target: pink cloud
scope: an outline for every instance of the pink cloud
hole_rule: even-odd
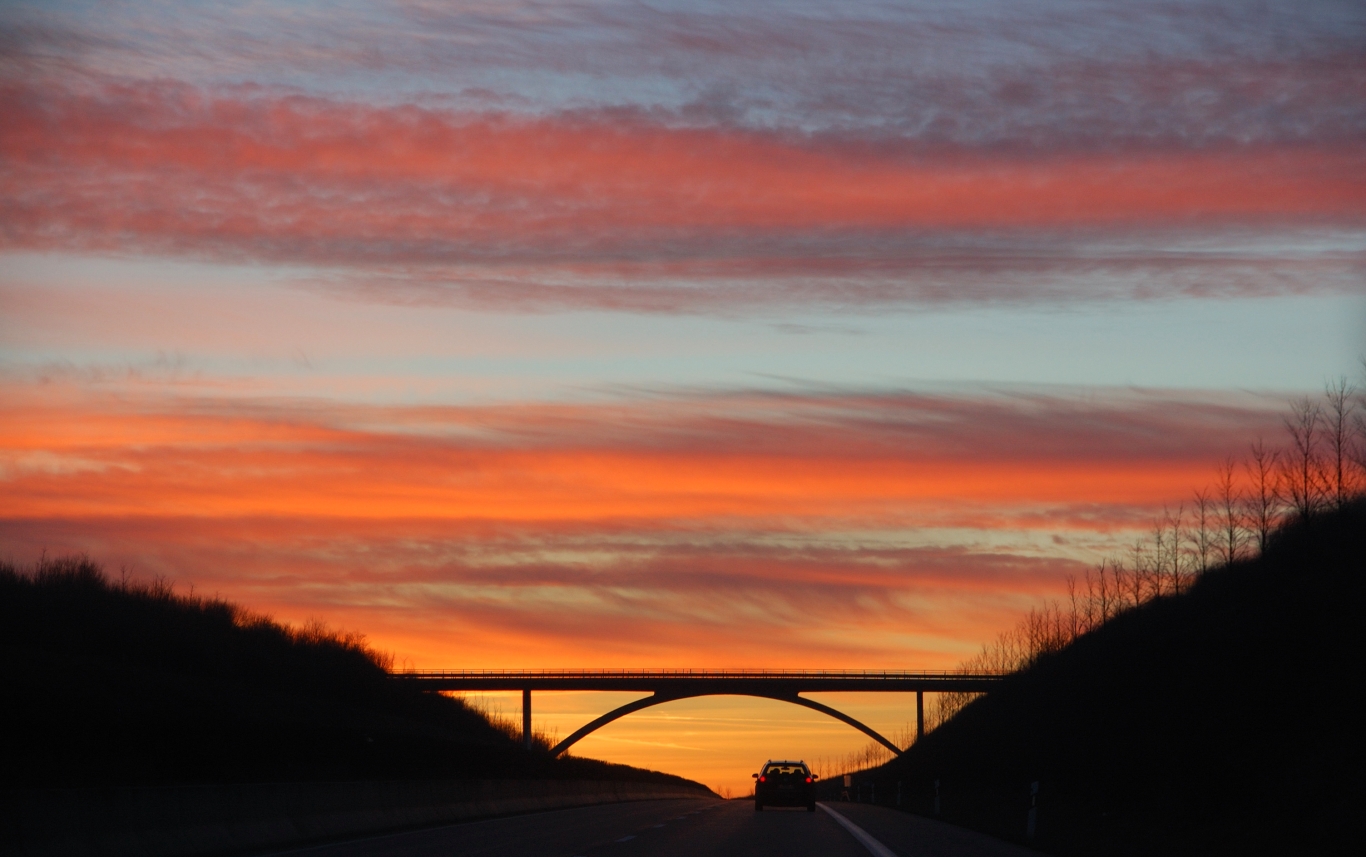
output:
[[[855,301],[898,295],[875,278],[924,266],[949,273],[964,266],[990,279],[992,252],[1014,259],[1043,258],[1040,283],[1058,271],[1123,270],[1134,258],[1077,259],[1071,233],[1111,229],[1247,228],[1310,223],[1360,226],[1366,214],[1366,158],[1359,147],[1286,144],[1199,149],[1145,148],[1051,154],[985,150],[929,150],[743,129],[677,127],[608,112],[526,118],[243,92],[223,96],[171,84],[112,85],[93,91],[9,85],[0,96],[8,120],[0,134],[6,248],[136,252],[337,266],[372,289],[457,286],[493,298],[539,301],[534,291],[574,292],[582,302],[611,306],[686,303],[695,293],[677,283],[785,276],[784,294],[799,294],[805,276],[827,278],[817,289],[830,296],[829,276],[874,277],[851,291]],[[957,252],[945,235],[986,235]],[[922,282],[915,297],[932,297],[934,286]],[[1359,258],[1326,262],[1358,270]],[[664,292],[626,286],[642,280]]]

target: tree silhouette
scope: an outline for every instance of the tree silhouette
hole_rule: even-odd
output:
[[[1307,397],[1291,402],[1291,413],[1284,421],[1290,437],[1290,446],[1281,457],[1281,483],[1286,498],[1294,513],[1300,518],[1309,519],[1323,506],[1325,484],[1320,447],[1320,431],[1322,427],[1322,408],[1318,403]]]
[[[1278,451],[1266,448],[1260,437],[1250,448],[1250,458],[1244,464],[1250,486],[1246,499],[1249,519],[1257,541],[1258,553],[1266,551],[1270,535],[1279,520],[1281,500],[1278,489],[1277,478],[1280,457]]]
[[[1218,498],[1221,536],[1217,548],[1221,563],[1226,565],[1236,561],[1240,555],[1245,541],[1243,533],[1241,509],[1242,503],[1242,493],[1237,487],[1234,462],[1232,458],[1226,458],[1219,468],[1216,478],[1216,489]]]
[[[1359,488],[1359,480],[1355,465],[1360,457],[1356,449],[1358,442],[1354,435],[1356,427],[1354,420],[1357,400],[1356,389],[1342,376],[1338,381],[1325,386],[1325,406],[1323,410],[1324,431],[1327,448],[1327,462],[1328,492],[1335,507],[1342,508],[1348,500]]]
[[[1190,542],[1195,575],[1205,574],[1209,567],[1209,560],[1214,550],[1214,534],[1211,526],[1214,516],[1214,508],[1208,493],[1203,489],[1195,492],[1192,510],[1193,528],[1188,536]]]
[[[1229,456],[1217,466],[1214,488],[1195,491],[1189,517],[1183,503],[1173,513],[1168,505],[1153,522],[1148,541],[1136,541],[1129,550],[1126,562],[1107,557],[1083,574],[1081,591],[1074,576],[1068,576],[1066,609],[1058,601],[1045,601],[959,666],[962,672],[1025,670],[1041,657],[1062,648],[1080,636],[1149,601],[1182,593],[1194,578],[1220,567],[1227,567],[1266,551],[1277,530],[1295,519],[1307,520],[1330,507],[1341,507],[1366,493],[1366,410],[1360,390],[1344,378],[1326,385],[1322,403],[1307,397],[1292,401],[1284,422],[1289,442],[1283,450],[1269,447],[1260,438],[1250,445],[1248,457],[1240,464]],[[933,730],[981,694],[940,693],[932,703],[926,725]]]

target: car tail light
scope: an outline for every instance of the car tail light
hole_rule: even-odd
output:
[[[766,782],[766,777],[761,775],[759,778],[759,782]]]
[[[805,780],[808,784],[812,782],[812,778],[808,776]]]

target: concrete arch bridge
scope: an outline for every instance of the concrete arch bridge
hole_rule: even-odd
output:
[[[579,690],[644,692],[652,694],[607,712],[574,732],[550,750],[557,757],[585,736],[626,715],[667,702],[712,695],[737,695],[779,700],[815,710],[860,730],[895,754],[903,751],[881,734],[847,714],[799,695],[808,692],[915,692],[917,703],[917,739],[924,732],[924,692],[987,692],[1006,677],[1000,674],[932,671],[848,670],[607,670],[551,669],[543,670],[436,670],[393,673],[395,680],[412,683],[427,691],[522,691],[523,735],[527,749],[531,747],[531,691]]]

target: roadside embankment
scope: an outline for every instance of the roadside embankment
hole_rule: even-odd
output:
[[[1366,601],[1366,502],[1365,498],[1278,529],[1261,555],[1208,570],[1178,593],[1165,593],[1124,610],[1056,651],[1045,653],[884,766],[852,775],[851,798],[913,811],[1068,857],[1207,857],[1211,855],[1360,854],[1360,809],[1366,801],[1366,740],[1358,695],[1366,649],[1362,612]],[[822,783],[827,801],[841,795],[839,777]]]
[[[16,790],[0,795],[0,851],[18,857],[68,855],[75,857],[190,855],[224,855],[286,847],[316,841],[494,816],[634,800],[716,797],[704,787],[652,782],[535,780],[315,782]]]

